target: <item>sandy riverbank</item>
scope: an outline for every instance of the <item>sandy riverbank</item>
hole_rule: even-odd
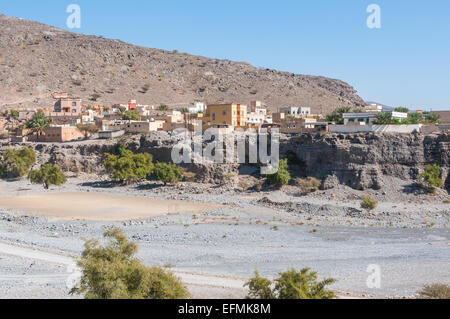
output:
[[[160,199],[139,197],[110,195],[102,193],[90,192],[65,192],[63,193],[54,193],[22,195],[9,197],[0,198],[0,207],[10,210],[45,216],[51,221],[81,220],[88,221],[122,221],[136,219],[143,219],[171,214],[184,213],[201,213],[211,209],[220,207],[220,205],[197,203],[185,201]]]

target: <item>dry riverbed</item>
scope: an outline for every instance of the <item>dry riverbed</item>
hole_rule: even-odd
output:
[[[445,203],[445,194],[431,202],[416,196],[407,196],[399,200],[381,192],[370,194],[380,200],[380,204],[374,213],[363,212],[359,207],[358,192],[346,188],[319,192],[306,196],[298,196],[288,188],[282,191],[255,193],[210,185],[183,183],[174,187],[165,187],[151,182],[123,187],[113,187],[107,182],[98,182],[86,177],[71,180],[63,187],[46,191],[25,181],[0,182],[0,242],[10,248],[0,249],[0,298],[24,297],[67,298],[66,279],[69,275],[64,263],[40,259],[33,255],[13,254],[10,245],[69,257],[76,256],[82,251],[84,238],[100,237],[105,228],[112,225],[121,227],[140,247],[139,257],[148,265],[172,265],[196,298],[245,297],[245,289],[239,287],[257,268],[262,274],[270,277],[291,267],[299,268],[308,266],[317,271],[321,277],[333,277],[339,280],[332,288],[359,296],[375,296],[382,297],[411,296],[426,283],[450,283],[450,262],[449,205]],[[372,264],[380,265],[382,273],[381,287],[375,290],[367,287],[367,267]]]

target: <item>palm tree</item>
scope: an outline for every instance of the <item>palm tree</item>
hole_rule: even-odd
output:
[[[26,127],[32,131],[33,133],[37,133],[38,137],[42,135],[42,133],[50,124],[50,119],[47,117],[45,115],[42,111],[38,111],[31,120],[27,122]]]

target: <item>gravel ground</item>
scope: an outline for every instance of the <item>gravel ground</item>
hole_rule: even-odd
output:
[[[359,295],[384,297],[411,296],[426,283],[450,283],[450,258],[449,205],[442,202],[440,197],[431,203],[409,202],[396,202],[394,198],[381,202],[375,213],[364,213],[359,208],[359,200],[348,198],[359,193],[346,189],[334,196],[328,191],[301,197],[293,195],[289,190],[254,194],[232,189],[184,183],[174,187],[161,187],[153,183],[136,186],[110,188],[107,183],[98,183],[84,179],[71,179],[62,189],[46,191],[22,181],[8,183],[0,181],[0,197],[50,192],[101,192],[219,204],[226,205],[200,214],[176,214],[148,219],[116,222],[72,221],[51,221],[39,216],[28,216],[0,208],[0,242],[26,246],[68,255],[77,255],[82,251],[84,238],[100,237],[105,228],[111,225],[121,226],[128,236],[140,245],[139,257],[148,265],[174,265],[177,270],[248,278],[255,269],[270,277],[291,267],[299,268],[308,266],[317,271],[321,277],[334,277],[338,280],[333,289]],[[67,291],[64,284],[65,268],[37,263],[25,272],[34,261],[0,254],[0,298],[30,297],[67,298]],[[242,291],[216,292],[217,288],[189,286],[195,297],[242,297]],[[369,289],[365,283],[369,275],[366,271],[369,264],[381,266],[381,288]],[[23,280],[24,273],[45,276],[37,282]],[[48,273],[56,276],[45,277]]]

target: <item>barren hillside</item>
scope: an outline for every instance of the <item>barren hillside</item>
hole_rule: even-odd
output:
[[[83,99],[85,103],[109,105],[114,103],[125,102],[130,98],[137,98],[139,103],[179,105],[199,100],[211,103],[224,102],[247,103],[251,100],[262,100],[274,110],[278,107],[289,106],[312,106],[314,112],[325,112],[340,106],[350,106],[355,107],[365,104],[353,88],[342,81],[322,77],[301,75],[254,67],[247,63],[235,62],[208,58],[186,54],[136,46],[119,41],[77,34],[35,22],[0,15],[0,108],[24,106],[39,107],[51,105],[53,92],[68,92]],[[98,97],[96,102],[93,95]]]

